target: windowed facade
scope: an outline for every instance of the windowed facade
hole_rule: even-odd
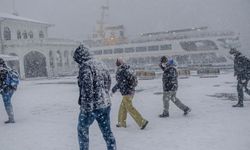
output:
[[[4,36],[4,40],[11,40],[11,32],[9,27],[4,27],[4,34],[3,32]]]

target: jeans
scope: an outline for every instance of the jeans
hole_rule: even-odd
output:
[[[184,111],[185,110],[189,108],[181,102],[176,96],[176,91],[169,91],[167,92],[163,92],[163,99],[164,113],[168,113],[169,111],[169,102],[170,100],[180,109]]]
[[[79,115],[78,126],[78,138],[79,142],[80,150],[89,150],[89,128],[92,123],[96,120],[103,135],[103,137],[106,142],[107,146],[107,150],[116,150],[116,143],[115,139],[111,130],[110,123],[110,112],[111,108],[110,107],[104,108],[92,111],[93,112],[87,112],[83,110],[82,109]]]
[[[14,121],[14,115],[13,108],[11,102],[11,98],[14,92],[13,90],[10,90],[6,91],[2,91],[1,93],[5,108],[6,111],[9,118],[9,120]]]

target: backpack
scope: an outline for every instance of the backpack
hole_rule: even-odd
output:
[[[18,72],[12,69],[10,70],[8,70],[7,77],[7,79],[6,84],[10,86],[11,88],[12,86],[12,89],[16,90],[19,83],[19,76]]]

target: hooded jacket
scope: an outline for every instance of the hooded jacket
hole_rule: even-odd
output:
[[[82,110],[89,112],[93,111],[98,109],[105,108],[111,105],[109,92],[111,84],[111,78],[109,73],[104,64],[97,60],[93,59],[88,50],[86,47],[80,46],[75,51],[74,56],[73,56],[75,61],[79,64],[79,72],[78,79],[79,93],[80,93],[78,102]]]
[[[165,92],[172,91],[176,91],[178,88],[178,79],[177,81],[178,76],[177,69],[173,66],[175,66],[174,63],[168,62],[168,64],[163,70],[164,72],[162,77],[163,87],[163,91]]]
[[[133,74],[133,70],[130,67],[130,66],[124,63],[120,65],[117,70],[116,75],[116,79],[117,83],[115,85],[112,89],[113,94],[114,93],[119,89],[121,94],[124,96],[125,95],[133,95],[135,92],[135,88],[130,82],[130,78],[131,78]]]
[[[250,78],[250,61],[245,55],[244,57],[241,53],[237,53],[239,54],[235,55],[234,62],[234,74],[236,75],[238,80],[249,80]]]

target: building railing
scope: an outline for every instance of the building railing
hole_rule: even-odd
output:
[[[45,38],[43,39],[21,39],[13,40],[3,41],[4,46],[21,46],[26,45],[24,46],[29,45],[75,45],[73,46],[78,45],[81,43],[73,40],[64,39],[54,38]]]

